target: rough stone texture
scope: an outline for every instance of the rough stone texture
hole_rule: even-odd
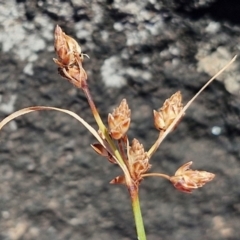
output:
[[[130,1],[124,0],[74,0],[70,1],[52,0],[9,0],[0,2],[0,44],[1,48],[0,81],[0,115],[1,119],[14,111],[27,106],[44,105],[66,108],[78,113],[94,126],[94,122],[83,94],[58,75],[53,60],[53,29],[57,23],[69,34],[76,38],[81,45],[83,52],[91,57],[85,61],[84,66],[88,74],[91,91],[103,119],[107,119],[107,114],[125,97],[132,111],[132,122],[129,137],[139,139],[147,150],[157,137],[157,131],[153,128],[152,109],[160,108],[164,100],[178,90],[182,91],[185,104],[222,64],[239,52],[240,20],[239,14],[240,4],[238,0],[193,0],[145,0]],[[90,240],[137,239],[128,194],[124,186],[112,186],[107,183],[120,173],[119,169],[95,154],[89,146],[94,140],[83,126],[68,116],[54,112],[40,112],[21,117],[7,125],[1,132],[0,159],[0,239],[7,240],[73,240],[86,239]],[[155,178],[146,179],[141,185],[141,201],[148,239],[153,240],[167,239],[176,240],[206,239],[211,240],[238,240],[240,235],[239,223],[240,219],[240,158],[239,61],[237,61],[228,72],[217,80],[195,101],[178,127],[166,140],[151,161],[152,167],[151,171],[173,174],[178,167],[188,161],[194,161],[193,168],[206,170],[217,174],[215,180],[192,194],[186,194],[176,191],[166,180]]]

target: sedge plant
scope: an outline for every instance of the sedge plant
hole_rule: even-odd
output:
[[[96,130],[77,114],[69,110],[59,108],[44,106],[40,106],[28,107],[15,112],[4,119],[0,123],[0,129],[10,121],[20,116],[31,112],[45,110],[53,110],[65,113],[73,117],[86,127],[92,135],[96,138],[97,142],[91,145],[94,151],[106,159],[112,164],[118,165],[122,171],[122,175],[116,177],[109,183],[114,184],[122,184],[126,186],[130,196],[136,228],[138,240],[147,240],[141,210],[139,196],[139,189],[141,181],[147,177],[160,177],[169,181],[176,189],[185,193],[190,193],[213,179],[215,174],[205,171],[199,171],[190,169],[192,162],[188,162],[178,168],[173,176],[162,173],[149,173],[151,166],[149,162],[151,158],[167,135],[175,129],[190,105],[203,90],[228,67],[229,67],[236,58],[236,56],[201,88],[197,94],[184,106],[182,102],[182,96],[179,90],[166,100],[161,108],[153,111],[153,119],[155,127],[159,133],[158,137],[150,149],[146,151],[141,143],[136,138],[130,141],[127,134],[131,120],[131,112],[126,99],[123,99],[119,106],[111,113],[109,113],[106,125],[100,116],[88,87],[87,74],[83,66],[84,57],[89,55],[81,53],[81,49],[76,40],[64,33],[60,27],[56,26],[54,34],[55,39],[54,44],[55,50],[57,57],[53,59],[57,66],[59,74],[70,82],[77,88],[83,91],[89,104],[91,111],[99,129]]]

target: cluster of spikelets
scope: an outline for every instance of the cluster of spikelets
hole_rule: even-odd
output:
[[[133,139],[130,145],[127,134],[131,120],[131,112],[126,100],[124,98],[119,106],[112,113],[108,115],[108,127],[105,127],[99,115],[89,92],[87,84],[87,75],[82,65],[85,54],[81,53],[81,48],[75,40],[64,33],[58,25],[55,30],[55,50],[58,58],[54,60],[58,67],[59,72],[63,77],[67,79],[75,86],[83,90],[87,98],[93,114],[99,127],[98,133],[101,140],[100,142],[92,145],[92,148],[99,154],[107,158],[111,163],[119,165],[122,169],[124,174],[115,178],[110,182],[113,184],[125,184],[129,187],[133,185],[138,188],[139,184],[144,177],[153,176],[163,177],[169,180],[178,190],[189,193],[193,190],[203,186],[206,183],[210,181],[214,178],[214,174],[204,171],[190,170],[191,162],[186,163],[177,170],[174,176],[169,176],[165,174],[157,173],[146,173],[151,167],[149,160],[167,134],[175,128],[180,120],[184,115],[184,111],[182,101],[182,96],[180,92],[174,94],[164,102],[163,106],[157,111],[153,110],[154,120],[154,124],[159,133],[158,138],[149,151],[145,151],[143,146],[137,139]]]

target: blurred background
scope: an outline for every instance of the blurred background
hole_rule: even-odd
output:
[[[57,68],[51,59],[55,57],[53,43],[53,30],[58,23],[65,32],[76,39],[90,59],[85,58],[84,65],[88,75],[90,89],[103,120],[107,121],[107,116],[125,97],[132,112],[132,119],[129,139],[137,138],[148,150],[155,141],[159,132],[153,126],[152,110],[160,108],[165,100],[178,90],[182,92],[185,105],[203,85],[212,76],[235,55],[240,53],[240,2],[236,0],[133,0],[71,0],[67,1],[55,0],[0,0],[0,115],[1,119],[15,111],[28,106],[43,105],[65,108],[77,113],[92,125],[96,126],[83,93],[58,75]],[[88,131],[74,119],[66,115],[55,112],[36,112],[19,118],[8,124],[0,133],[0,240],[77,240],[81,239],[96,240],[137,240],[129,196],[124,186],[110,185],[109,181],[121,173],[120,169],[94,153],[90,147],[95,141]],[[229,69],[208,87],[190,107],[176,130],[168,136],[151,160],[151,172],[160,172],[173,175],[179,166],[189,161],[193,161],[193,169],[204,170],[215,173],[216,177],[212,182],[190,194],[178,192],[169,182],[159,178],[149,178],[144,180],[140,187],[140,197],[146,230],[149,240],[169,239],[174,240],[212,240],[239,239],[240,203],[240,76],[239,59]]]

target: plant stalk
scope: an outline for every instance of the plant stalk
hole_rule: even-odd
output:
[[[131,198],[133,211],[135,223],[138,239],[139,240],[146,240],[146,235],[143,221],[140,204],[139,198],[138,187],[137,187],[134,185],[133,185],[128,188]]]
[[[142,177],[160,177],[164,178],[168,180],[170,179],[170,176],[165,174],[159,173],[145,173],[147,174],[143,174]]]

